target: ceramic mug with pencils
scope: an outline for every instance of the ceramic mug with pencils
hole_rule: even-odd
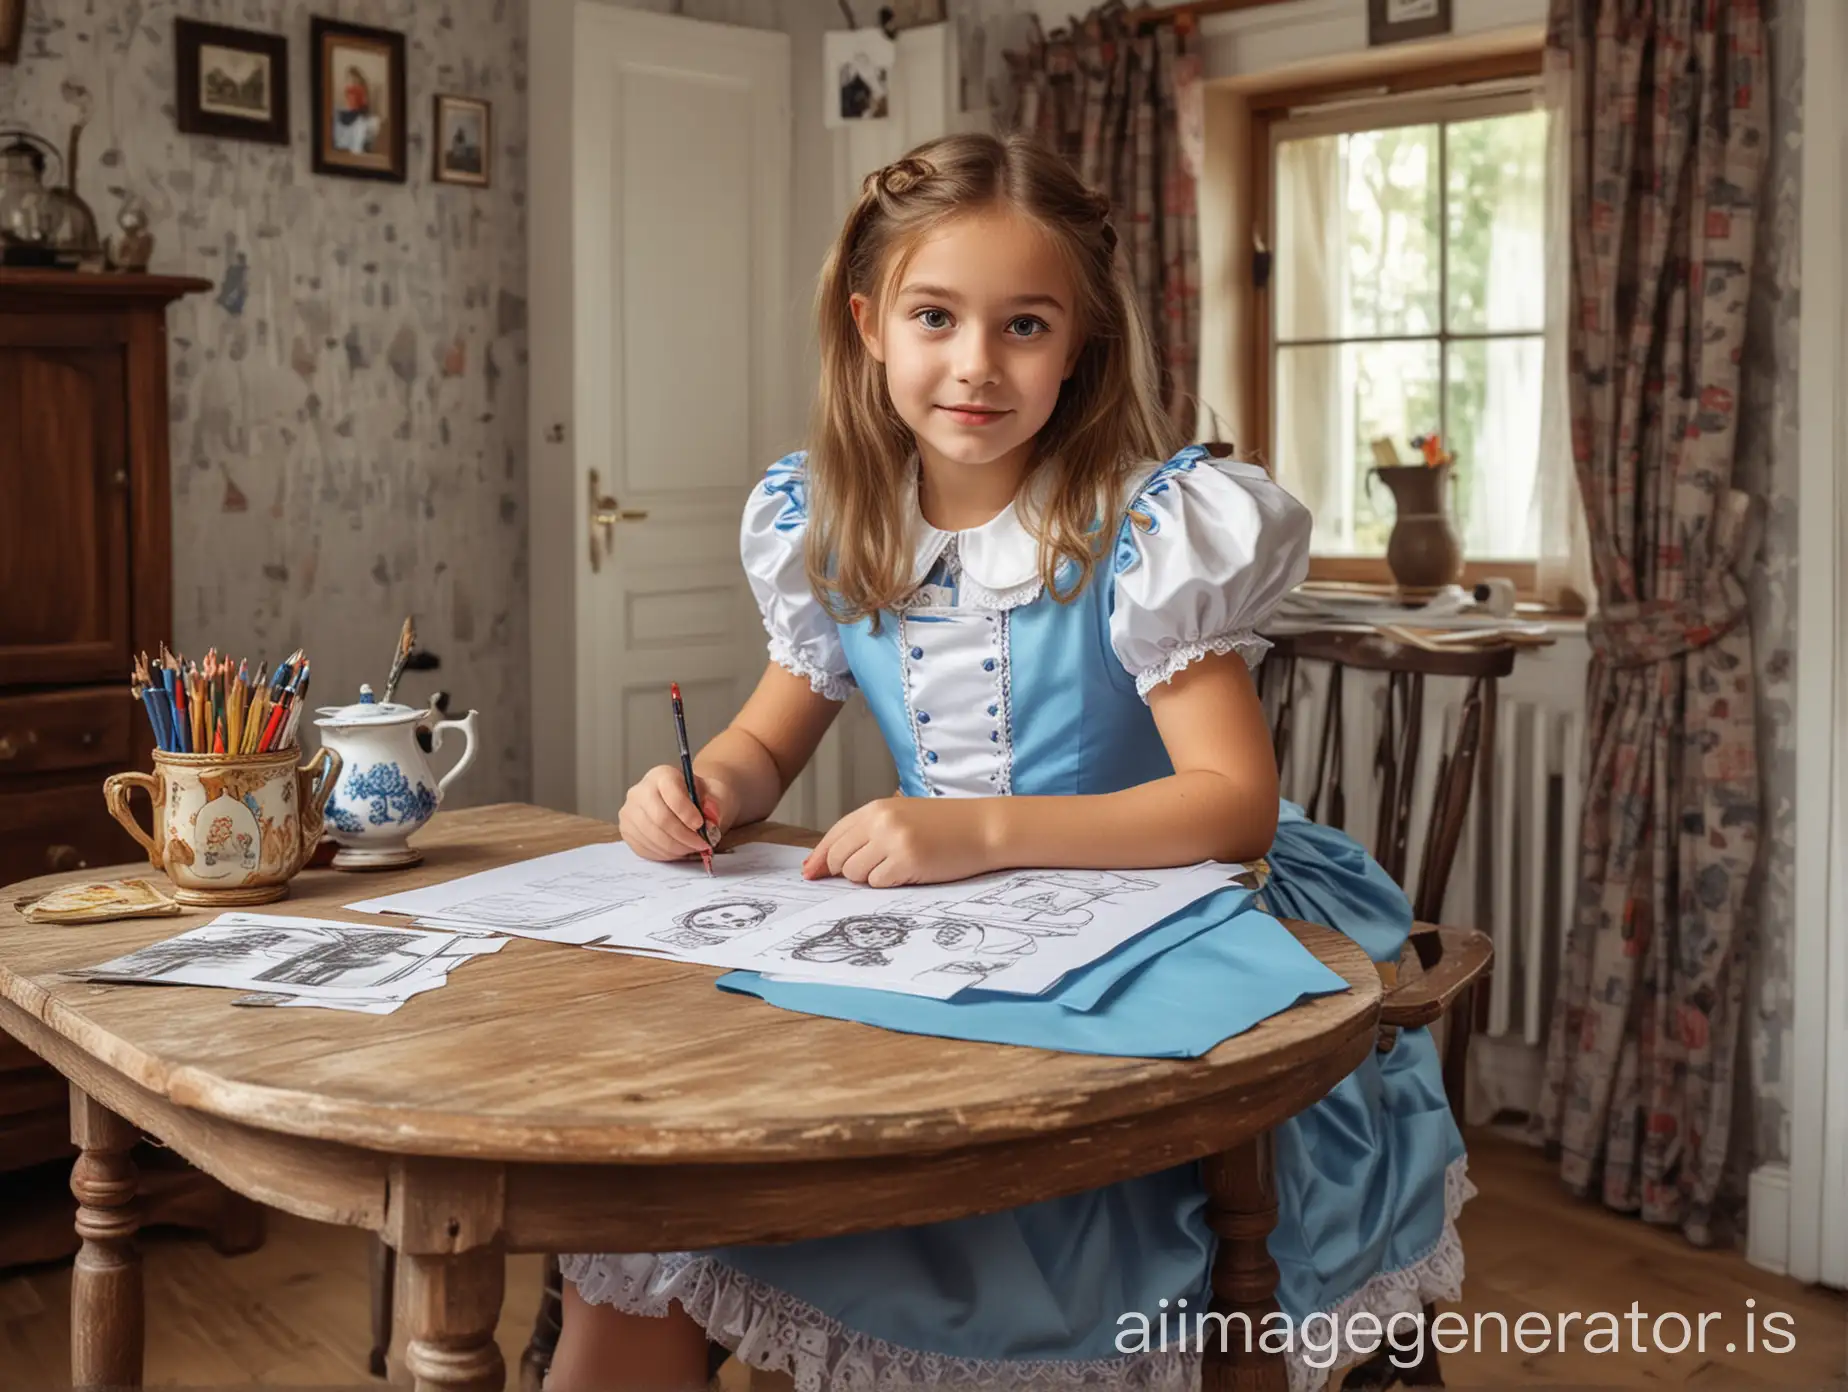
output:
[[[254,754],[154,752],[154,773],[119,773],[105,780],[104,793],[109,812],[147,850],[152,866],[167,873],[180,903],[206,907],[250,906],[281,899],[321,838],[325,806],[343,767],[339,753],[324,748],[304,764],[296,745]],[[137,787],[148,793],[153,814],[148,829],[138,823],[128,799]]]

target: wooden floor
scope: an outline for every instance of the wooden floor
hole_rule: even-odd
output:
[[[1733,1252],[1697,1251],[1675,1236],[1567,1198],[1539,1154],[1491,1135],[1472,1137],[1472,1174],[1481,1191],[1461,1219],[1468,1264],[1466,1299],[1456,1308],[1467,1317],[1500,1312],[1511,1330],[1521,1313],[1595,1312],[1628,1313],[1634,1300],[1647,1315],[1719,1313],[1709,1327],[1707,1353],[1585,1353],[1581,1323],[1571,1329],[1573,1347],[1562,1353],[1473,1352],[1444,1357],[1449,1386],[1732,1388],[1759,1385],[1848,1388],[1848,1303],[1843,1296],[1759,1272]],[[268,1243],[255,1254],[224,1260],[202,1243],[153,1235],[144,1242],[148,1307],[147,1381],[196,1388],[256,1383],[331,1388],[367,1387],[366,1238],[359,1233],[273,1214]],[[0,1276],[0,1389],[68,1387],[68,1265]],[[500,1341],[510,1369],[517,1368],[538,1302],[539,1258],[511,1258]],[[1761,1338],[1766,1313],[1783,1310],[1793,1317],[1794,1351],[1745,1353],[1746,1301],[1753,1300]]]

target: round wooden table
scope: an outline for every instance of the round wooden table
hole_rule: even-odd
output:
[[[713,987],[716,969],[517,939],[389,1016],[233,1007],[225,990],[87,984],[56,976],[208,922],[213,912],[76,927],[27,924],[16,906],[56,884],[100,876],[94,871],[13,885],[0,904],[0,1025],[71,1080],[79,1252],[72,1283],[74,1385],[130,1387],[142,1378],[142,1316],[135,1169],[127,1153],[143,1131],[250,1198],[310,1218],[380,1232],[406,1266],[406,1363],[419,1389],[501,1389],[506,1375],[494,1337],[506,1251],[658,1251],[789,1240],[947,1219],[1052,1198],[1202,1158],[1217,1250],[1214,1311],[1248,1314],[1255,1329],[1274,1306],[1276,1270],[1265,1245],[1276,1215],[1268,1129],[1319,1099],[1373,1047],[1381,983],[1362,950],[1331,930],[1292,922],[1292,931],[1351,986],[1271,1018],[1194,1061],[1097,1057],[914,1036],[784,1011]],[[440,815],[420,836],[422,867],[363,877],[326,870],[304,873],[271,912],[369,921],[341,904],[617,836],[612,825],[518,804]],[[1207,1353],[1203,1386],[1284,1388],[1281,1357],[1235,1347]],[[762,825],[739,837],[811,844],[799,830]]]

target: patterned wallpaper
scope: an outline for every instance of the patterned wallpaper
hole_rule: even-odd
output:
[[[19,66],[0,69],[0,124],[26,124],[62,144],[73,121],[87,117],[77,186],[108,230],[127,191],[148,202],[157,241],[152,269],[208,277],[216,288],[170,310],[175,639],[189,652],[219,649],[275,659],[301,644],[314,661],[316,705],[351,701],[362,679],[381,686],[398,629],[408,612],[442,670],[407,677],[400,696],[450,690],[454,709],[480,708],[484,748],[452,793],[460,804],[523,796],[528,788],[525,193],[526,0],[31,0]],[[308,37],[311,12],[407,33],[410,180],[402,186],[310,172]],[[294,137],[289,147],[181,135],[174,126],[173,20],[176,14],[287,35]],[[494,180],[488,191],[433,183],[428,169],[432,95],[440,89],[493,102]]]
[[[1787,0],[1771,0],[1766,9],[1772,99],[1771,132],[1747,330],[1736,476],[1740,487],[1761,497],[1764,537],[1748,585],[1759,688],[1758,728],[1763,792],[1763,846],[1753,980],[1749,988],[1750,1164],[1788,1160],[1793,1007],[1791,954],[1794,921],[1795,665],[1794,633],[1798,554],[1798,333],[1804,6]]]

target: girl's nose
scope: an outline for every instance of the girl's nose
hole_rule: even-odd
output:
[[[972,385],[988,385],[996,381],[998,376],[997,356],[986,332],[977,331],[963,335],[959,341],[956,374],[959,381]]]

